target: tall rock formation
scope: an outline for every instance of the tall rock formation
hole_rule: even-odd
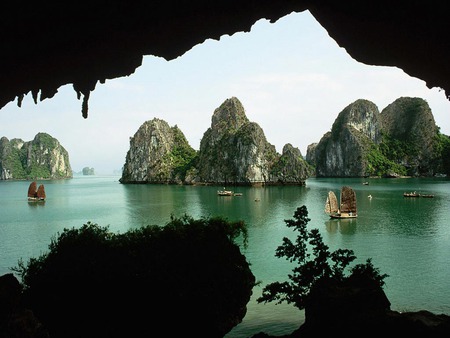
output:
[[[332,129],[323,136],[318,144],[311,144],[308,148],[307,159],[310,164],[315,166],[317,177],[360,177],[369,175],[391,177],[406,176],[432,176],[437,174],[450,172],[450,163],[448,159],[450,152],[450,140],[448,136],[440,134],[439,129],[436,125],[431,110],[426,101],[420,98],[400,97],[379,113],[377,108],[372,102],[365,100],[357,100],[342,111],[333,124]]]
[[[10,141],[5,137],[0,138],[0,180],[19,179],[59,179],[72,178],[73,174],[70,163],[68,153],[58,140],[46,133],[38,133],[32,141],[26,142],[20,139],[16,138]]]
[[[261,185],[290,184],[303,185],[313,171],[310,166],[303,158],[299,150],[290,144],[284,146],[282,155],[278,154],[274,146],[267,141],[263,131],[259,125],[248,120],[241,102],[236,97],[225,100],[214,112],[211,121],[211,126],[203,135],[198,153],[190,147],[184,135],[176,126],[171,128],[165,121],[156,118],[143,124],[130,140],[130,148],[126,156],[126,160],[120,183],[161,183],[168,184]]]
[[[292,144],[288,143],[283,147],[282,154],[271,170],[271,183],[291,184],[300,185],[304,185],[306,179],[314,174],[314,169],[306,162],[298,148],[292,146]]]
[[[198,171],[195,183],[230,185],[256,185],[279,184],[303,184],[308,176],[308,164],[303,159],[299,151],[295,152],[291,146],[285,146],[285,153],[282,157],[276,151],[275,147],[267,141],[263,130],[257,123],[249,121],[245,113],[244,107],[235,96],[226,100],[214,111],[211,122],[211,127],[205,132],[201,142],[196,166]]]
[[[204,134],[201,141],[197,164],[198,174],[197,182],[206,183],[213,183],[226,185],[233,184],[260,183],[269,181],[270,168],[278,157],[274,146],[267,142],[263,131],[257,123],[250,122],[246,116],[244,108],[239,100],[234,97],[226,100],[214,112],[211,121],[211,126]]]
[[[332,126],[331,132],[326,133],[315,147],[311,146],[308,150],[313,151],[314,155],[308,153],[307,158],[312,158],[311,163],[315,163],[317,177],[361,177],[367,175],[369,163],[367,156],[372,145],[377,144],[381,141],[381,125],[379,119],[379,110],[375,104],[367,100],[359,99],[346,107],[337,117]]]
[[[400,97],[381,111],[381,119],[384,137],[382,142],[390,147],[398,147],[399,149],[395,151],[397,158],[391,158],[406,167],[408,175],[413,176],[432,176],[435,172],[439,170],[438,166],[441,161],[437,136],[439,132],[439,128],[437,127],[431,110],[427,102],[420,98]]]
[[[123,169],[122,176],[119,181],[122,183],[148,183],[179,184],[183,183],[186,171],[196,154],[195,150],[189,145],[184,135],[177,126],[171,127],[166,121],[156,118],[143,123],[135,134],[130,140],[130,147],[126,156],[126,162]]]

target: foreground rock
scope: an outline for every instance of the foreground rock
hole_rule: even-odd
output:
[[[390,302],[381,287],[372,281],[363,279],[349,281],[347,285],[336,286],[332,284],[324,285],[313,294],[314,300],[311,305],[305,308],[305,322],[293,333],[281,337],[305,338],[322,336],[347,337],[362,337],[366,336],[377,337],[387,337],[395,335],[410,337],[448,337],[450,333],[450,316],[442,314],[434,314],[425,310],[413,312],[399,312],[390,310]],[[262,332],[252,338],[273,337]]]

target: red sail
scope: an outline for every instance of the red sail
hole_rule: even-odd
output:
[[[29,197],[33,198],[37,196],[37,184],[34,180],[29,186],[28,193],[28,197]]]
[[[46,197],[44,186],[42,183],[38,188],[37,193],[37,197],[40,199],[45,199]]]
[[[342,213],[350,213],[357,214],[356,198],[356,194],[353,189],[347,186],[343,186],[341,190],[341,204],[340,208]]]

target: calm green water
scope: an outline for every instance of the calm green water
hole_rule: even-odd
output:
[[[149,224],[162,225],[169,221],[170,215],[181,216],[185,213],[195,217],[223,215],[230,220],[244,220],[249,228],[249,245],[243,252],[250,263],[253,272],[262,285],[255,288],[244,320],[226,337],[248,337],[262,331],[274,335],[288,334],[304,322],[304,313],[289,305],[257,304],[255,299],[261,295],[261,286],[274,281],[285,281],[292,268],[287,262],[274,256],[275,250],[285,236],[294,238],[295,234],[285,226],[284,219],[291,219],[297,207],[306,205],[311,219],[309,228],[318,228],[330,250],[344,248],[353,249],[360,263],[371,257],[375,267],[390,275],[386,280],[385,291],[391,303],[391,309],[399,311],[413,311],[424,309],[437,313],[450,314],[450,179],[308,179],[305,187],[270,187],[262,188],[240,187],[234,191],[243,192],[243,196],[216,196],[217,187],[172,186],[158,185],[123,185],[118,182],[119,177],[80,176],[69,180],[37,182],[45,184],[47,199],[45,204],[28,203],[26,198],[29,182],[0,182],[0,274],[9,273],[9,267],[17,265],[18,260],[37,256],[48,249],[51,237],[66,228],[79,227],[88,220],[109,227],[111,231],[119,232]],[[358,218],[351,220],[330,220],[323,211],[328,190],[339,192],[342,185],[351,185],[356,192],[358,200]],[[404,198],[402,193],[412,191],[435,194],[434,198]],[[362,181],[369,181],[369,185],[363,185]]]

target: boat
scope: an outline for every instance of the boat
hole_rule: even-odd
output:
[[[357,216],[356,194],[352,188],[348,186],[344,186],[341,188],[340,199],[340,203],[339,203],[335,193],[332,191],[328,191],[327,199],[325,205],[325,213],[329,214],[330,218],[345,219],[350,218],[356,218]]]
[[[233,196],[233,191],[228,190],[227,191],[224,187],[223,190],[218,190],[217,193],[219,196]]]
[[[406,197],[419,197],[422,195],[420,194],[415,191],[414,192],[406,193],[408,192],[403,193],[403,196]]]
[[[244,194],[242,193],[234,193],[234,196],[241,196]]]
[[[43,184],[40,184],[38,188],[37,185],[36,181],[32,181],[29,186],[27,195],[28,197],[28,201],[34,202],[37,201],[45,201],[46,197],[45,188]]]
[[[410,192],[410,193],[405,192],[403,195],[405,197],[416,197],[433,198],[434,196],[434,194],[423,194],[417,193],[415,190],[414,192]]]

